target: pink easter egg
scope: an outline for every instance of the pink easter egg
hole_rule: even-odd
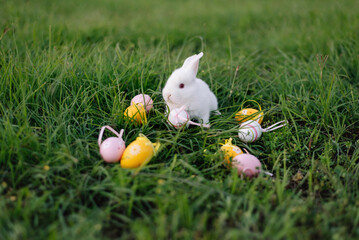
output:
[[[149,112],[150,110],[153,106],[153,101],[149,95],[143,94],[138,94],[140,95],[136,95],[131,101],[131,105],[140,103],[141,104],[146,107],[146,112]]]
[[[100,153],[104,161],[110,163],[116,162],[120,161],[120,160],[125,149],[125,143],[122,139],[122,138],[115,137],[111,137],[102,142],[100,146]]]
[[[168,122],[176,128],[180,128],[185,124],[189,125],[188,124],[188,122],[190,118],[188,113],[182,108],[177,108],[172,110],[171,110],[168,116]]]
[[[261,170],[261,164],[257,157],[253,155],[246,153],[248,154],[243,153],[245,154],[236,155],[238,156],[234,157],[232,161],[233,167],[237,168],[239,176],[240,175],[244,175],[250,178],[257,176]]]

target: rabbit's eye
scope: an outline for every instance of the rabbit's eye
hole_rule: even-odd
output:
[[[182,82],[179,86],[179,88],[184,88],[184,84]]]

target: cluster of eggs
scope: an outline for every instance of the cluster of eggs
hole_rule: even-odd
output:
[[[277,129],[286,125],[284,121],[279,122],[265,129],[262,128],[261,125],[264,116],[263,115],[261,109],[259,105],[259,110],[251,108],[247,108],[240,111],[235,115],[235,119],[240,123],[240,127],[238,131],[238,136],[242,141],[246,143],[250,143],[254,142],[259,139],[262,135],[263,132],[268,132]],[[281,123],[285,124],[278,126],[277,125]]]
[[[238,146],[232,144],[232,138],[226,140],[224,145],[221,147],[221,151],[222,151],[224,155],[225,165],[228,167],[233,167],[237,169],[239,175],[248,177],[250,178],[258,176],[258,174],[262,172],[263,173],[272,176],[272,174],[268,172],[262,170],[262,165],[258,158],[253,155],[248,153],[249,152],[245,150],[245,154]]]
[[[245,153],[237,146],[232,144],[232,140],[231,138],[226,140],[224,145],[221,148],[222,153],[223,151],[224,156],[225,164],[227,167],[231,167],[231,166],[237,169],[239,175],[244,176],[246,176],[250,178],[257,176],[260,172],[265,172],[261,170],[261,164],[259,160],[255,156],[250,154],[246,151],[246,153]]]
[[[100,149],[100,154],[104,161],[109,163],[120,162],[121,167],[126,168],[138,168],[147,164],[156,153],[158,152],[160,145],[159,143],[152,143],[145,135],[141,134],[131,143],[126,147],[125,141],[122,138],[124,130],[122,129],[118,134],[114,129],[109,126],[105,126],[101,128],[98,140],[98,144]],[[146,113],[150,111],[153,106],[153,100],[147,94],[140,94],[131,99],[131,105],[124,111],[124,116],[131,121],[139,123],[147,123]],[[117,136],[108,138],[102,142],[102,139],[105,129],[109,130]]]
[[[101,129],[98,141],[101,155],[104,161],[111,163],[116,162],[120,162],[121,167],[126,168],[140,168],[146,165],[159,150],[160,144],[151,142],[145,135],[141,134],[131,143],[127,147],[122,137],[124,130],[122,129],[119,134],[109,126],[105,126]],[[247,151],[243,152],[238,146],[232,144],[232,140],[230,137],[221,148],[224,154],[225,165],[228,167],[235,167],[241,176],[246,176],[251,178],[256,176],[261,172],[271,175],[271,174],[261,170],[261,164],[257,157],[248,153]],[[263,122],[263,115],[259,109],[247,108],[238,112],[235,116],[236,120],[241,123],[238,134],[239,138],[243,141],[247,143],[253,142],[260,138],[263,132],[271,131],[285,125],[275,126],[285,121],[274,124],[270,127],[263,129],[260,124]],[[141,94],[136,96],[131,100],[131,104],[125,111],[124,116],[131,121],[139,123],[147,123],[147,114],[153,106],[153,100],[147,95]],[[168,122],[176,128],[180,128],[185,125],[188,126],[189,124],[200,125],[191,121],[188,112],[185,110],[186,106],[170,111],[168,115]],[[118,137],[110,137],[102,142],[102,138],[105,128],[114,133]],[[210,127],[204,124],[203,127]]]
[[[128,119],[133,122],[141,124],[142,123],[147,123],[147,118],[146,113],[147,113],[152,109],[153,105],[153,101],[149,95],[143,94],[139,94],[134,97],[131,101],[131,105],[125,110],[124,115],[126,119]]]
[[[233,167],[238,170],[238,174],[242,176],[246,176],[251,178],[257,176],[261,172],[272,176],[272,174],[264,171],[261,168],[261,164],[258,158],[248,152],[244,153],[238,146],[232,144],[232,140],[230,137],[221,148],[224,155],[224,162],[227,167]],[[240,140],[246,143],[250,143],[255,141],[260,138],[263,132],[269,132],[286,125],[283,121],[277,123],[265,129],[261,128],[261,124],[263,120],[263,116],[261,108],[258,102],[259,110],[251,108],[246,108],[236,113],[235,118],[240,124],[238,132],[238,136]],[[280,123],[284,123],[284,124],[278,126]]]
[[[244,142],[248,143],[253,142],[260,138],[262,134],[261,128],[260,124],[262,123],[264,117],[261,111],[261,107],[258,103],[259,109],[259,110],[251,108],[247,108],[240,110],[237,114],[236,112],[235,119],[240,123],[241,123],[238,134],[239,138]]]
[[[131,143],[126,147],[125,141],[122,138],[124,130],[122,129],[118,134],[114,129],[109,126],[105,126],[101,128],[98,143],[100,150],[100,154],[104,161],[109,163],[120,162],[121,168],[129,168],[131,169],[140,167],[146,165],[151,159],[158,151],[161,143],[152,143],[145,135],[141,134]],[[103,131],[107,129],[114,133],[118,137],[112,137],[108,138],[102,142]]]

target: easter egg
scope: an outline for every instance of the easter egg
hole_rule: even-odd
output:
[[[120,160],[125,150],[125,143],[121,138],[113,137],[109,137],[111,138],[107,138],[105,141],[104,140],[100,146],[100,154],[104,161],[109,163],[121,161]]]
[[[237,169],[239,175],[244,175],[250,178],[257,176],[261,170],[261,164],[257,157],[253,155],[247,153],[243,153],[234,157],[232,162],[233,166]]]
[[[237,113],[236,112],[235,118],[239,123],[246,122],[244,121],[252,120],[256,121],[260,124],[262,123],[263,119],[263,114],[261,113],[256,109],[250,108],[245,108],[247,109],[243,109]]]
[[[140,104],[135,104],[130,106],[125,110],[124,115],[125,117],[131,121],[134,121],[141,124],[142,122],[147,123],[146,111],[142,104],[138,103]]]
[[[142,106],[144,106],[146,110],[146,112],[148,112],[152,109],[153,105],[153,101],[149,95],[145,94],[138,94],[140,95],[136,95],[131,101],[131,105],[142,104]]]
[[[136,140],[129,144],[125,150],[122,157],[121,162],[121,167],[124,168],[131,168],[129,169],[137,168],[144,165],[148,163],[151,159],[157,152],[159,148],[160,144],[158,143],[152,143],[147,137],[142,134],[139,134],[139,137],[136,138]]]
[[[236,156],[240,154],[243,154],[243,152],[240,148],[235,145],[232,144],[232,138],[228,139],[227,139],[225,143],[221,148],[221,152],[222,150],[224,154],[225,165],[227,166],[231,166],[232,159]]]
[[[103,126],[100,131],[100,133],[98,139],[98,143],[100,150],[100,154],[104,161],[109,163],[114,162],[118,162],[121,158],[125,149],[125,143],[122,138],[123,132],[124,134],[124,129],[121,129],[120,133],[119,133],[109,126]],[[117,136],[118,137],[111,137],[102,142],[102,139],[104,132],[107,129]]]
[[[261,137],[262,133],[262,129],[260,125],[257,121],[250,120],[241,124],[239,129],[238,134],[239,137],[242,141],[247,143],[251,143],[255,141]]]
[[[188,113],[183,109],[185,108],[179,108],[171,110],[168,116],[168,122],[173,126],[178,129],[182,127],[184,125],[188,126],[189,124],[188,122],[190,118]]]

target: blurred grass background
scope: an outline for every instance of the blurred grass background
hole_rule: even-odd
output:
[[[345,1],[252,1],[127,1],[106,0],[102,1],[18,1],[0,0],[0,239],[7,239],[169,239],[357,239],[359,234],[358,189],[358,123],[359,1]],[[166,125],[161,90],[170,73],[182,64],[185,58],[200,51],[204,51],[198,76],[206,81],[217,96],[222,115],[211,117],[211,130],[193,128],[177,131]],[[131,171],[120,168],[119,164],[105,164],[98,155],[97,137],[101,126],[106,124],[125,129],[125,140],[128,145],[141,132],[151,139],[162,143],[162,152],[134,178]],[[233,117],[247,99],[257,100],[265,111],[264,127],[284,119],[290,121],[288,127],[264,135],[258,142],[248,145],[242,143],[236,138],[238,126]],[[260,157],[265,170],[275,173],[273,178],[264,175],[252,180],[241,179],[235,172],[224,168],[218,145],[230,136],[237,145]],[[141,92],[149,94],[155,100],[155,110],[149,114],[149,124],[136,126],[124,121],[122,115],[132,97]],[[317,61],[326,55],[330,56],[325,65]]]

